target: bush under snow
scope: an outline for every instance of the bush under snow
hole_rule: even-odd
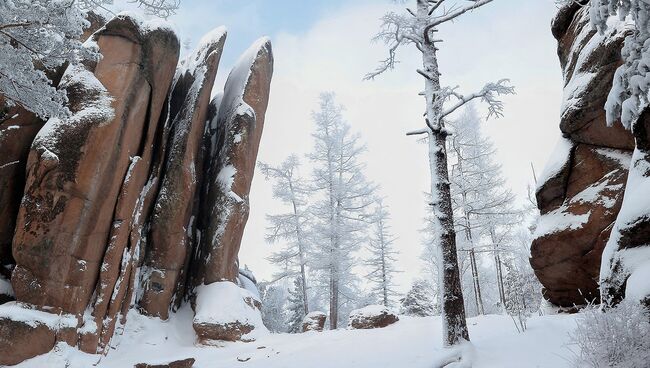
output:
[[[650,361],[650,312],[637,302],[624,301],[618,307],[604,311],[596,308],[587,309],[577,321],[577,328],[571,336],[572,344],[577,347],[573,364],[577,367],[587,367],[600,368],[613,367],[636,368],[647,368]]]

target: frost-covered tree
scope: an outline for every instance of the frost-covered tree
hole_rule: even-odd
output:
[[[289,290],[289,295],[287,299],[287,311],[288,315],[287,320],[287,331],[291,333],[297,333],[301,332],[303,319],[308,314],[305,313],[303,301],[305,300],[305,296],[303,293],[302,284],[299,278],[294,279],[293,288]]]
[[[64,105],[68,99],[63,91],[57,91],[46,71],[56,69],[67,63],[76,64],[84,60],[95,60],[99,57],[97,48],[93,45],[84,46],[79,39],[89,24],[85,17],[89,11],[106,10],[112,5],[113,0],[1,0],[0,5],[0,93],[9,105],[19,105],[43,118],[67,114],[68,110]],[[149,14],[167,17],[177,9],[180,0],[133,0]]]
[[[382,28],[376,39],[385,42],[389,49],[389,56],[382,61],[377,69],[365,77],[371,79],[395,67],[397,62],[396,53],[401,46],[413,46],[422,54],[423,67],[416,70],[424,79],[424,90],[421,94],[425,99],[425,128],[407,134],[412,135],[426,135],[429,147],[431,210],[433,214],[433,225],[441,253],[442,284],[443,336],[446,345],[455,345],[470,340],[465,318],[464,302],[460,283],[447,161],[446,143],[449,133],[446,127],[446,120],[456,111],[471,101],[479,99],[486,103],[488,110],[488,117],[502,115],[503,105],[498,95],[515,93],[506,80],[486,84],[479,92],[467,95],[460,94],[457,88],[443,87],[440,79],[441,73],[438,62],[438,48],[442,40],[435,37],[439,28],[468,12],[483,6],[494,0],[457,1],[449,0],[416,0],[416,9],[408,9],[402,14],[391,12],[384,16]]]
[[[272,254],[269,259],[272,263],[280,266],[282,270],[275,278],[280,279],[287,277],[297,278],[300,282],[303,310],[305,315],[309,313],[307,268],[306,270],[308,239],[308,217],[307,210],[309,190],[307,183],[299,176],[300,163],[297,156],[291,154],[281,165],[274,167],[260,162],[259,167],[266,178],[273,180],[273,196],[289,208],[287,212],[273,215],[266,215],[271,225],[268,230],[266,238],[269,242],[287,241],[285,248]]]
[[[479,274],[483,255],[493,254],[499,292],[499,299],[503,302],[501,266],[501,253],[514,225],[520,222],[520,212],[514,208],[514,196],[507,186],[501,172],[501,166],[494,161],[496,150],[490,140],[483,135],[480,124],[481,120],[474,106],[470,104],[459,118],[450,123],[453,132],[449,141],[451,176],[450,174],[452,205],[457,235],[458,251],[465,253],[460,256],[467,260],[467,267],[471,273],[471,280],[477,314],[484,314],[485,310]]]
[[[400,300],[401,306],[401,313],[410,316],[425,317],[435,315],[436,312],[435,303],[430,292],[429,284],[426,280],[418,279],[413,282],[411,288],[404,297]]]
[[[319,288],[326,291],[329,302],[330,329],[336,329],[340,318],[339,309],[354,302],[357,293],[354,289],[355,279],[352,269],[355,263],[354,254],[366,240],[367,214],[373,202],[372,197],[375,188],[366,179],[363,173],[364,164],[360,162],[360,156],[365,148],[361,145],[359,136],[352,133],[349,125],[342,119],[342,107],[337,104],[333,93],[323,93],[320,97],[320,108],[312,114],[316,127],[313,135],[315,142],[313,151],[309,156],[314,166],[313,177],[313,195],[318,198],[309,209],[314,218],[314,236],[310,267],[317,272]]]
[[[505,278],[505,307],[506,311],[511,317],[519,333],[520,332],[524,332],[527,327],[527,320],[530,315],[529,308],[526,303],[526,283],[524,279],[524,275],[515,267],[510,264],[506,265],[507,272]]]
[[[259,288],[262,306],[261,313],[264,324],[271,332],[278,333],[288,332],[287,329],[286,314],[285,305],[287,302],[288,292],[284,285],[272,283],[260,283]]]
[[[392,300],[397,294],[393,279],[395,274],[398,272],[395,267],[397,251],[393,248],[395,239],[391,232],[389,223],[390,217],[387,207],[380,198],[370,219],[372,226],[372,234],[369,239],[368,246],[370,257],[365,261],[370,270],[367,276],[367,280],[373,284],[371,291],[374,295],[378,295],[380,303],[387,307],[392,304]]]

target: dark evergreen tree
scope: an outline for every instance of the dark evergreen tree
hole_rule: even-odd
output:
[[[287,302],[287,308],[288,318],[287,322],[288,328],[288,332],[293,333],[297,333],[301,332],[303,320],[306,314],[305,315],[303,300],[304,302],[304,297],[302,290],[301,280],[298,278],[294,278],[294,288],[289,290],[289,294]]]
[[[411,289],[407,293],[404,298],[400,300],[402,308],[402,313],[406,315],[422,317],[431,316],[435,314],[435,304],[431,295],[430,294],[430,288],[425,280],[415,280],[412,285]]]
[[[259,287],[262,305],[261,313],[264,324],[271,332],[278,333],[282,333],[287,332],[285,304],[287,300],[287,290],[280,285],[264,283],[260,283]]]

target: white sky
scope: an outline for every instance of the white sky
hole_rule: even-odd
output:
[[[416,51],[404,49],[399,56],[401,62],[396,69],[373,82],[362,82],[363,75],[375,67],[378,60],[385,58],[385,48],[380,44],[371,44],[370,39],[378,29],[380,16],[395,5],[383,0],[359,0],[336,6],[321,13],[315,20],[295,29],[275,25],[266,29],[259,20],[249,20],[241,14],[231,17],[214,15],[214,19],[224,21],[230,30],[228,45],[234,45],[225,55],[218,83],[222,83],[235,54],[243,51],[242,41],[235,32],[249,25],[272,38],[275,58],[275,70],[259,159],[275,165],[292,153],[305,154],[311,147],[311,111],[316,108],[320,91],[336,91],[339,102],[346,107],[345,118],[362,136],[368,148],[365,158],[368,177],[379,184],[391,211],[393,231],[399,237],[395,245],[401,253],[398,268],[405,271],[397,276],[403,290],[420,271],[421,229],[424,215],[423,193],[428,187],[427,157],[424,145],[403,133],[422,125],[423,99],[417,95],[424,83],[415,72],[420,62]],[[539,173],[559,135],[558,123],[562,86],[561,72],[556,54],[556,43],[550,32],[550,21],[556,8],[553,0],[496,0],[495,2],[442,28],[440,34],[445,41],[440,47],[441,70],[444,85],[461,85],[461,91],[468,93],[478,89],[486,82],[509,77],[517,89],[517,95],[505,99],[505,118],[488,121],[483,128],[498,148],[496,160],[503,165],[503,172],[513,190],[522,197],[532,179],[531,162]],[[281,211],[271,194],[271,186],[258,172],[254,180],[251,195],[251,212],[240,253],[241,264],[247,264],[259,279],[270,279],[274,269],[265,259],[275,248],[264,241],[265,214]],[[189,34],[194,41],[199,38],[198,30],[205,32],[221,24],[206,24],[212,18],[198,7],[185,8],[175,19],[182,34]],[[245,32],[246,44],[251,36],[250,29]]]

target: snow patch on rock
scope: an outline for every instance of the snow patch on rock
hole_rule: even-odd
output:
[[[591,211],[585,214],[577,215],[566,211],[566,207],[563,206],[539,217],[534,235],[532,236],[536,239],[548,235],[569,229],[572,230],[576,230],[580,228],[588,222]]]
[[[268,332],[263,323],[260,311],[253,305],[248,303],[258,299],[255,295],[233,283],[228,281],[223,281],[197,287],[196,292],[195,316],[192,323],[196,324],[227,325],[233,323],[238,323],[255,327],[253,331],[243,337],[246,340],[254,339],[261,334]]]
[[[38,310],[33,305],[17,302],[9,302],[4,304],[0,305],[0,319],[8,319],[13,321],[22,322],[30,326],[35,328],[40,325],[44,325],[53,330],[59,330],[63,328],[76,328],[78,320],[73,314],[56,314]]]
[[[575,144],[570,140],[564,137],[560,137],[544,169],[537,180],[537,190],[539,191],[545,183],[559,174],[570,162],[571,154]]]

